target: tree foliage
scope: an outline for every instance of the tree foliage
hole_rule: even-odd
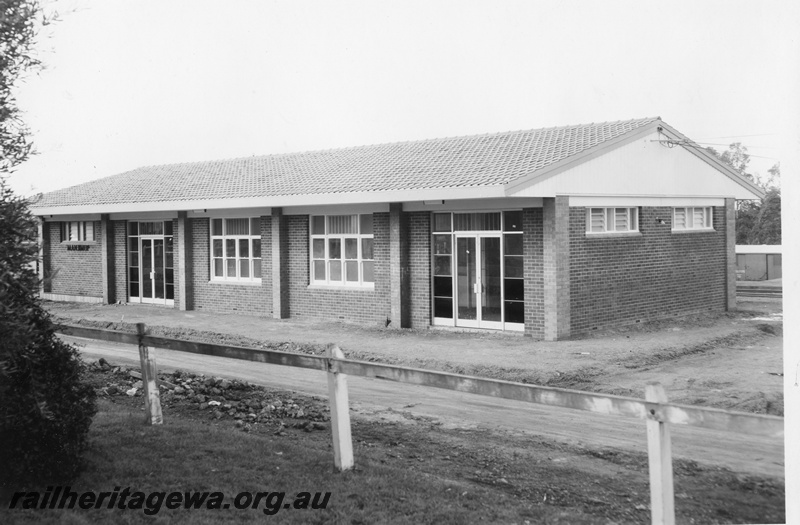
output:
[[[13,89],[24,73],[39,65],[38,60],[31,55],[38,25],[47,22],[36,0],[0,0],[0,146],[2,150],[0,161],[0,342],[0,475],[0,490],[35,482],[46,484],[71,477],[78,471],[92,418],[96,411],[94,390],[82,380],[84,366],[76,349],[56,338],[53,321],[38,299],[38,277],[34,268],[38,257],[37,220],[30,212],[27,200],[18,197],[8,188],[5,177],[16,166],[25,161],[32,151],[30,135],[20,116]]]
[[[54,482],[75,476],[82,463],[81,454],[86,445],[89,426],[96,411],[94,390],[83,381],[84,365],[76,349],[56,337],[53,323],[37,296],[38,280],[33,264],[38,256],[38,246],[32,232],[36,231],[36,219],[29,213],[27,201],[15,196],[0,178],[0,342],[0,448],[0,486],[10,486],[33,482]]]
[[[38,27],[48,22],[36,0],[0,0],[0,146],[2,150],[0,161],[0,173],[6,173],[26,159],[33,150],[29,132],[21,117],[14,93],[14,89],[22,75],[26,72],[39,67],[40,63],[32,51]]]
[[[737,206],[736,223],[736,244],[742,244],[749,245],[756,244],[781,245],[781,201],[780,178],[780,164],[776,164],[769,170],[766,178],[756,177],[747,171],[750,158],[746,147],[740,142],[736,142],[729,145],[728,149],[721,154],[713,148],[706,148],[712,153],[744,177],[759,187],[765,192],[765,196],[759,201],[740,201]]]
[[[782,244],[781,219],[781,192],[779,184],[780,174],[780,165],[776,164],[769,171],[770,177],[761,185],[765,192],[765,196],[759,201],[742,201],[737,210],[737,227],[736,244],[757,244],[778,245]]]
[[[741,175],[751,181],[755,181],[753,177],[747,170],[748,165],[750,161],[750,156],[747,152],[747,147],[740,142],[736,142],[730,144],[727,150],[720,154],[714,147],[707,147],[706,150],[710,152],[732,168]]]
[[[747,172],[747,167],[750,161],[750,156],[747,152],[747,148],[740,142],[736,142],[729,145],[729,148],[722,153],[720,157],[721,159],[747,178],[751,180],[754,180],[752,175]]]

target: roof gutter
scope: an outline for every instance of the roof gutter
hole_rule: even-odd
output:
[[[429,200],[452,200],[498,198],[506,198],[503,185],[443,188],[397,190],[370,192],[333,193],[235,198],[203,199],[121,203],[31,207],[32,213],[37,216],[78,214],[164,212],[162,211],[231,209],[271,207],[340,205],[374,203],[409,202]]]

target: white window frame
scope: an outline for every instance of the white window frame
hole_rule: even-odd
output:
[[[95,242],[95,230],[93,221],[72,221],[68,222],[61,222],[60,229],[62,243],[69,242]]]
[[[586,207],[586,235],[626,234],[639,233],[638,214],[638,207]],[[603,229],[599,231],[593,231],[593,225],[599,225]],[[619,220],[623,215],[625,220],[623,225],[618,224]]]
[[[310,285],[332,286],[346,288],[374,289],[375,269],[375,256],[374,233],[362,233],[362,216],[368,215],[372,217],[374,230],[374,214],[369,214],[325,215],[309,215],[309,261]],[[331,219],[335,217],[354,217],[357,225],[357,233],[331,233]],[[356,259],[346,259],[346,239],[357,239]],[[357,261],[358,273],[358,281],[347,281],[347,263]],[[330,252],[331,240],[339,240],[340,257],[332,260]],[[317,217],[323,217],[325,234],[314,233],[314,222]],[[341,279],[331,280],[331,272],[332,262],[339,262]],[[372,259],[364,258],[364,240],[372,240]],[[324,252],[323,257],[316,256],[314,249],[315,240],[324,242]],[[364,281],[365,264],[372,264],[372,271],[373,281]],[[316,268],[319,263],[324,263],[325,278],[318,278]]]
[[[212,217],[209,222],[210,244],[209,248],[210,266],[210,282],[226,282],[258,284],[262,282],[262,277],[255,277],[255,269],[258,268],[260,274],[263,254],[263,246],[261,242],[261,222],[260,217]],[[246,220],[248,225],[248,234],[227,234],[229,221],[242,220]],[[236,275],[228,275],[228,259],[235,259]],[[242,260],[248,260],[248,277],[240,277]],[[240,240],[247,240],[248,255],[243,257],[240,250]],[[234,253],[232,258],[227,255],[227,245],[229,240],[234,240]],[[215,263],[218,259],[222,261],[222,275],[215,275]],[[215,241],[220,241],[222,245],[221,257],[215,254]],[[254,257],[254,241],[258,241],[260,257]],[[214,234],[216,221],[221,221],[221,234]],[[254,224],[258,224],[258,229],[254,232]]]
[[[708,231],[713,230],[713,207],[707,206],[705,207],[674,207],[672,217],[672,231]],[[682,211],[684,218],[679,225],[678,216]]]

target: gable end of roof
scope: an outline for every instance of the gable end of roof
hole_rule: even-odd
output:
[[[718,158],[701,146],[695,144],[692,140],[665,123],[663,122],[659,131],[671,139],[695,145],[691,146],[680,144],[684,149],[710,165],[735,182],[756,195],[760,198],[765,197],[765,192],[755,184],[748,180],[737,172],[730,166]]]
[[[523,189],[543,181],[575,166],[593,159],[632,142],[649,133],[654,129],[663,124],[660,117],[655,117],[646,124],[631,130],[610,140],[600,143],[573,156],[561,160],[550,165],[543,169],[535,171],[508,183],[505,189],[506,195],[511,195]]]

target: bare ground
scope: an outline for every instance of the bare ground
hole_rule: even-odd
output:
[[[780,299],[740,301],[738,312],[700,314],[596,332],[572,341],[545,342],[503,333],[438,330],[402,330],[303,320],[277,320],[260,317],[191,312],[137,305],[95,305],[75,303],[48,303],[48,308],[60,321],[133,331],[135,322],[146,322],[152,333],[177,338],[318,354],[330,343],[337,343],[349,358],[447,371],[472,375],[638,397],[642,397],[645,383],[654,380],[664,384],[671,401],[760,413],[783,415],[782,312]]]

